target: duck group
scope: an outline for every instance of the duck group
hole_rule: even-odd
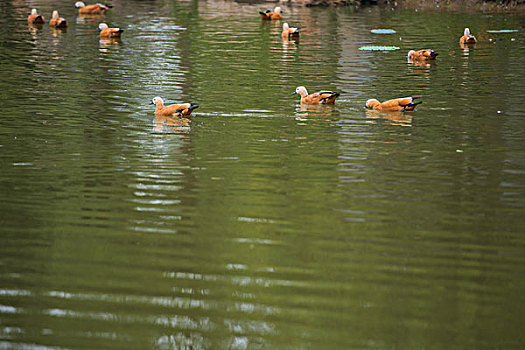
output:
[[[381,103],[376,99],[370,99],[366,101],[365,108],[373,110],[397,112],[413,111],[423,101],[416,101],[423,96],[413,96],[411,97],[395,98]],[[194,102],[166,105],[161,97],[157,96],[152,99],[151,104],[155,105],[155,117],[189,117],[194,110],[198,108],[199,104]],[[336,99],[340,96],[340,92],[322,90],[309,94],[305,86],[298,86],[292,94],[300,95],[300,105],[316,105],[335,104]],[[99,16],[104,14],[114,6],[99,3],[87,5],[82,1],[77,1],[75,5],[79,15]],[[417,50],[410,50],[407,55],[409,62],[428,61],[435,61],[439,53],[431,49],[421,49]],[[99,35],[101,39],[119,39],[124,29],[110,27],[105,23],[99,23],[98,28],[100,32]],[[288,22],[283,22],[281,36],[284,42],[299,37],[301,28],[289,26]],[[277,6],[273,10],[259,11],[260,16],[263,21],[278,21],[283,19],[281,7]],[[470,28],[465,28],[463,35],[459,38],[459,43],[462,48],[471,47],[477,43],[477,39],[470,32]],[[67,28],[68,24],[67,20],[59,15],[58,11],[54,10],[48,25],[53,28]],[[38,13],[37,9],[32,9],[27,19],[29,26],[39,26],[46,22],[44,16]]]

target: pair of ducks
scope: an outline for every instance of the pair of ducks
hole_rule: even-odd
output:
[[[382,103],[375,99],[370,99],[366,101],[365,108],[383,111],[399,111],[401,112],[414,110],[416,106],[423,101],[414,101],[422,97],[420,96],[416,97],[410,97],[398,98],[386,101]],[[340,94],[339,92],[329,91],[319,91],[308,95],[307,89],[303,86],[299,86],[293,94],[298,94],[301,98],[301,104],[311,105],[328,104],[334,104],[336,99]]]
[[[297,38],[299,36],[299,32],[301,28],[290,27],[288,23],[284,22],[282,31],[281,35],[284,40],[289,40],[293,38]],[[262,20],[282,20],[281,9],[278,5],[273,11],[269,10],[264,11],[259,11]]]
[[[435,60],[438,55],[434,50],[428,49],[424,49],[416,51],[412,50],[408,52],[408,57],[410,60],[421,61]],[[474,35],[471,34],[469,28],[465,28],[463,36],[460,37],[459,42],[460,46],[463,48],[477,43],[477,40]]]
[[[59,16],[58,11],[54,10],[56,11],[53,11],[51,20],[49,22],[50,27],[59,28],[65,28],[69,25],[68,24],[65,18]],[[42,24],[46,21],[45,20],[44,16],[39,14],[38,13],[37,9],[33,9],[32,8],[31,13],[28,17],[28,24],[31,25],[37,25]]]
[[[113,7],[112,5],[108,5],[97,3],[98,4],[85,5],[85,3],[81,1],[76,1],[75,6],[78,10],[79,15],[101,15],[106,13],[109,9]],[[123,30],[119,28],[111,28],[105,23],[100,23],[98,28],[100,32],[100,38],[120,38]]]

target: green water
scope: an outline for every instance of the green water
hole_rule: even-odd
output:
[[[37,0],[31,2],[9,1],[0,4],[0,169],[0,349],[522,349],[525,345],[522,324],[525,314],[525,92],[524,18],[516,15],[427,12],[367,7],[357,11],[282,6],[286,22],[305,29],[299,41],[282,43],[279,23],[261,23],[257,12],[276,5],[214,1],[196,2],[113,0],[114,7],[104,18],[79,18],[71,3]],[[157,95],[169,102],[200,102],[190,125],[156,119],[149,103]],[[362,109],[367,98],[383,100],[412,95],[423,96],[423,102],[413,114],[380,114]],[[26,18],[32,6],[49,18],[54,8],[71,23],[66,32],[27,28]],[[311,91],[338,90],[341,94],[335,106],[301,107],[294,91],[301,84]],[[407,51],[430,47],[439,53],[436,64],[416,65],[406,62]],[[124,30],[122,42],[100,42],[96,28],[101,21]],[[457,42],[466,25],[478,39],[477,47],[463,51]],[[359,51],[360,46],[398,46],[396,51]],[[396,34],[376,35],[370,29],[396,29]],[[519,29],[507,35],[485,32],[503,29]]]

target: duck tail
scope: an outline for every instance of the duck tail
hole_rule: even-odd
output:
[[[424,101],[420,101],[416,102],[413,102],[406,105],[402,106],[403,107],[403,111],[410,110],[408,111],[414,110],[415,107],[423,102]]]
[[[188,109],[189,111],[193,111],[195,109],[199,108],[199,104],[197,103],[190,103],[190,107]]]
[[[190,113],[195,109],[199,107],[199,104],[197,103],[190,103],[190,106],[188,107],[182,107],[176,110],[176,113],[181,114],[185,111],[189,111],[187,112]]]
[[[332,99],[334,99],[340,96],[340,93],[338,92],[330,92],[330,95],[326,97],[320,99],[321,103],[324,104],[328,101]]]

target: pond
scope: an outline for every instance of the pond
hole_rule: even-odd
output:
[[[2,106],[0,117],[0,349],[447,349],[524,348],[525,340],[521,327],[525,311],[525,56],[524,17],[517,15],[400,10],[374,6],[355,9],[306,8],[283,5],[283,21],[261,22],[258,11],[272,8],[276,3],[239,3],[232,1],[113,0],[114,7],[103,17],[79,17],[74,6],[57,0],[10,1],[0,4],[0,82]],[[167,103],[198,102],[190,122],[155,117],[151,99],[160,95]],[[366,99],[383,100],[408,96],[423,96],[415,112],[387,113],[363,109]],[[55,8],[70,22],[67,31],[28,27],[26,18],[33,7],[48,19]],[[303,85],[311,92],[330,89],[341,93],[335,105],[301,106],[294,89]],[[409,50],[432,48],[439,54],[435,62],[409,63],[406,57]],[[124,30],[121,41],[99,39],[97,27],[101,21]],[[280,35],[283,22],[303,29],[299,40],[283,41]],[[475,47],[462,49],[458,41],[466,26],[479,39]],[[392,50],[359,50],[371,45],[400,48]],[[396,33],[374,34],[372,29],[392,29]],[[519,30],[506,34],[489,30]]]

